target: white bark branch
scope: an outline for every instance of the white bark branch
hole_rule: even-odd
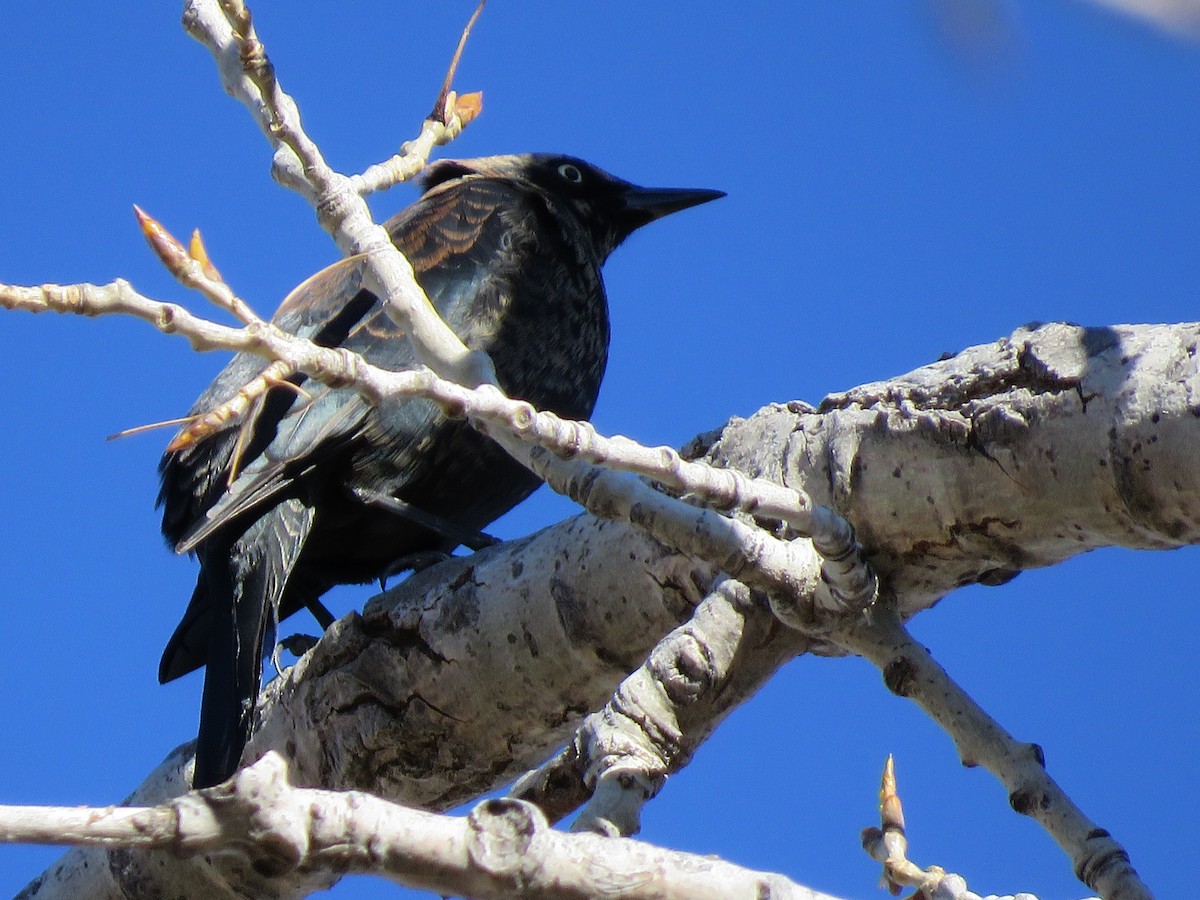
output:
[[[1037,821],[1068,855],[1078,878],[1107,900],[1151,900],[1152,894],[1131,865],[1128,853],[1109,832],[1088,818],[1048,773],[1044,754],[1038,745],[1018,741],[988,714],[934,661],[929,651],[912,637],[883,604],[875,606],[865,622],[834,635],[838,644],[876,664],[893,693],[913,700],[953,738],[963,766],[983,766],[1005,786],[1012,809]]]
[[[182,21],[186,30],[212,53],[226,91],[246,106],[275,149],[273,174],[282,185],[298,191],[313,205],[319,222],[346,256],[365,256],[365,287],[386,300],[388,312],[410,336],[424,364],[450,380],[470,386],[496,382],[493,367],[486,353],[469,351],[438,315],[416,281],[412,266],[392,243],[385,229],[374,222],[362,193],[381,180],[374,176],[369,184],[334,171],[302,128],[297,104],[280,86],[265,49],[255,34],[248,9],[240,0],[188,0]],[[454,138],[462,127],[461,118],[440,130],[427,123],[419,140],[410,145],[405,170],[419,171],[425,160],[418,155]]]
[[[157,807],[122,810],[40,810],[40,819],[72,819],[72,836],[79,843],[143,848],[185,859],[200,855],[229,855],[245,860],[260,877],[278,879],[303,868],[379,874],[412,887],[485,900],[515,896],[545,900],[575,900],[618,895],[626,900],[752,900],[768,895],[779,900],[837,900],[776,875],[751,871],[711,858],[657,848],[629,840],[612,841],[591,835],[568,835],[552,831],[535,806],[515,800],[487,800],[463,819],[434,815],[355,792],[338,793],[290,786],[286,762],[273,752],[220,787],[191,793]],[[8,821],[9,808],[0,808],[0,835],[19,833]],[[23,833],[45,834],[44,828]]]
[[[826,398],[818,411],[803,404],[769,405],[749,419],[733,419],[710,444],[709,460],[802,490],[820,504],[829,505],[853,523],[870,560],[907,619],[964,584],[1001,584],[1025,569],[1051,565],[1094,548],[1168,549],[1200,542],[1200,475],[1195,448],[1200,445],[1200,323],[1089,328],[1060,324],[1021,330],[995,343],[976,346],[892,380],[867,385]]]
[[[1091,330],[1055,324],[968,351],[885,384],[871,385],[829,399],[821,412],[800,405],[767,408],[750,419],[730,422],[710,448],[712,460],[795,487],[849,512],[905,617],[920,611],[962,583],[1002,581],[1028,566],[1046,565],[1099,546],[1170,547],[1200,541],[1200,479],[1193,448],[1200,445],[1199,325],[1137,326]],[[565,737],[583,712],[598,705],[650,647],[644,633],[635,657],[625,636],[585,626],[576,630],[590,657],[617,661],[591,689],[561,683],[563,669],[526,628],[531,621],[557,620],[569,630],[580,615],[620,619],[661,604],[662,572],[646,567],[649,588],[614,589],[612,579],[628,576],[628,547],[650,546],[623,527],[597,525],[584,517],[513,548],[503,547],[428,572],[389,595],[422,598],[396,607],[372,606],[366,614],[368,645],[353,630],[335,629],[285,683],[274,689],[285,702],[268,710],[255,752],[274,746],[295,758],[300,781],[366,788],[374,778],[383,795],[424,804],[455,803],[503,782]],[[495,672],[541,673],[529,696],[543,690],[560,715],[548,729],[544,706],[525,710],[526,694],[513,703],[508,682],[493,682]],[[305,729],[340,709],[363,717],[337,721],[341,749],[322,749],[327,733],[306,743]],[[424,629],[437,617],[456,617],[453,646],[425,651]],[[376,690],[392,681],[380,667],[414,679],[406,700],[374,700]],[[550,596],[553,612],[508,619],[506,610],[521,597]],[[445,732],[421,730],[429,722],[459,727],[451,754],[430,753]],[[693,562],[657,551],[674,573],[670,582],[686,585]],[[472,734],[472,707],[459,708],[465,697],[494,713]],[[839,653],[836,642],[809,639],[789,651],[810,647]],[[682,619],[668,619],[640,631],[663,634]],[[428,758],[393,743],[405,734]],[[465,772],[460,792],[446,789]],[[337,686],[350,701],[323,692]]]
[[[658,792],[667,776],[683,768],[728,712],[752,695],[785,662],[802,652],[811,643],[800,633],[777,633],[778,625],[764,603],[752,600],[748,588],[732,579],[723,579],[696,610],[691,619],[667,635],[653,649],[645,663],[622,682],[604,707],[586,718],[566,748],[542,766],[519,779],[510,794],[535,802],[554,819],[567,814],[570,806],[590,797],[572,829],[627,836],[638,832],[641,807]]]
[[[256,353],[336,386],[353,387],[374,403],[386,397],[425,397],[469,419],[559,492],[566,494],[597,515],[627,521],[683,551],[715,562],[721,569],[755,587],[789,598],[788,605],[812,619],[818,612],[854,612],[873,600],[876,582],[846,521],[827,508],[815,507],[804,493],[681,459],[675,451],[651,450],[625,438],[601,438],[588,423],[566,421],[509,398],[491,384],[472,389],[438,377],[427,368],[398,372],[379,369],[349,351],[322,347],[258,319],[236,329],[205,320],[174,304],[161,303],[136,292],[126,281],[118,280],[104,286],[86,285],[28,287],[0,285],[0,307],[87,315],[130,314],[150,322],[164,332],[185,335],[197,350],[224,349]],[[615,475],[612,469],[640,473],[716,506],[782,518],[796,531],[813,535],[812,541],[779,540],[761,528],[679,502],[634,479]],[[813,550],[818,541],[831,557],[824,561]],[[603,468],[584,462],[588,459],[603,460]]]

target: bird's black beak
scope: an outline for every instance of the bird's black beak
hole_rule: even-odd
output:
[[[631,185],[622,195],[623,207],[623,217],[631,230],[635,229],[670,214],[726,196],[725,191],[702,189],[647,188]]]

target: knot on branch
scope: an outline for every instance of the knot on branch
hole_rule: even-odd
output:
[[[326,173],[320,185],[321,189],[311,202],[319,222],[326,231],[333,232],[357,210],[358,195],[349,187],[347,176],[332,172]],[[365,247],[358,248],[361,255],[368,255],[381,251],[388,251],[392,249],[385,232],[382,236],[377,234],[373,244]]]
[[[664,642],[662,661],[654,673],[660,681],[667,696],[675,706],[690,703],[699,697],[716,682],[722,674],[707,650],[706,645],[693,634],[681,629]]]
[[[540,833],[549,827],[545,817],[535,805],[524,801],[504,798],[489,800],[475,807],[468,816],[467,852],[472,864],[490,875],[508,881],[514,889],[519,890],[527,885],[530,873],[526,869],[536,863],[529,849]]]
[[[307,856],[309,849],[309,832],[305,809],[294,802],[286,760],[271,751],[255,764],[240,771],[233,779],[215,787],[187,794],[173,802],[177,826],[177,852],[184,857],[206,852],[236,851],[245,854],[256,872],[267,877],[277,876],[296,869]]]
[[[340,388],[353,386],[368,396],[377,399],[377,394],[367,390],[367,381],[362,377],[359,364],[361,358],[356,354],[344,348],[320,348],[314,353],[313,375],[331,387]]]

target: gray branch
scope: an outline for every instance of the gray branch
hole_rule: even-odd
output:
[[[1052,564],[1097,547],[1167,548],[1200,542],[1200,473],[1193,448],[1200,446],[1200,325],[1085,328],[1061,325],[1025,330],[896,379],[831,397],[818,410],[799,404],[766,407],[748,420],[734,420],[702,442],[712,461],[798,488],[847,515],[905,619],[966,583],[1000,583],[1027,568]],[[586,713],[600,707],[661,636],[681,625],[708,590],[716,570],[624,526],[581,516],[530,537],[425,571],[336,625],[311,654],[271,688],[251,753],[275,749],[292,761],[297,783],[369,790],[382,797],[434,809],[447,808],[502,785],[568,740]],[[114,883],[140,883],[173,868],[143,852],[72,851],[73,866],[32,886],[29,896],[116,897]],[[177,896],[211,896],[213,879],[251,893],[264,889],[248,867],[191,861],[196,867],[171,888]],[[770,660],[801,652],[842,653],[834,642],[767,625],[749,657]],[[136,793],[134,802],[149,805],[183,790],[188,753],[181,749]],[[560,816],[586,798],[586,786],[543,791]],[[334,876],[312,873],[304,884],[276,885],[261,896],[302,896]]]

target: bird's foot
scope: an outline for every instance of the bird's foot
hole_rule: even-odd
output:
[[[387,579],[405,571],[420,572],[450,558],[451,554],[440,551],[430,550],[404,555],[391,563],[379,578],[380,590],[387,590]]]
[[[281,674],[281,667],[279,661],[279,654],[281,650],[285,650],[294,656],[299,657],[316,646],[320,639],[318,636],[296,633],[281,639],[276,645],[272,660],[277,672]]]

